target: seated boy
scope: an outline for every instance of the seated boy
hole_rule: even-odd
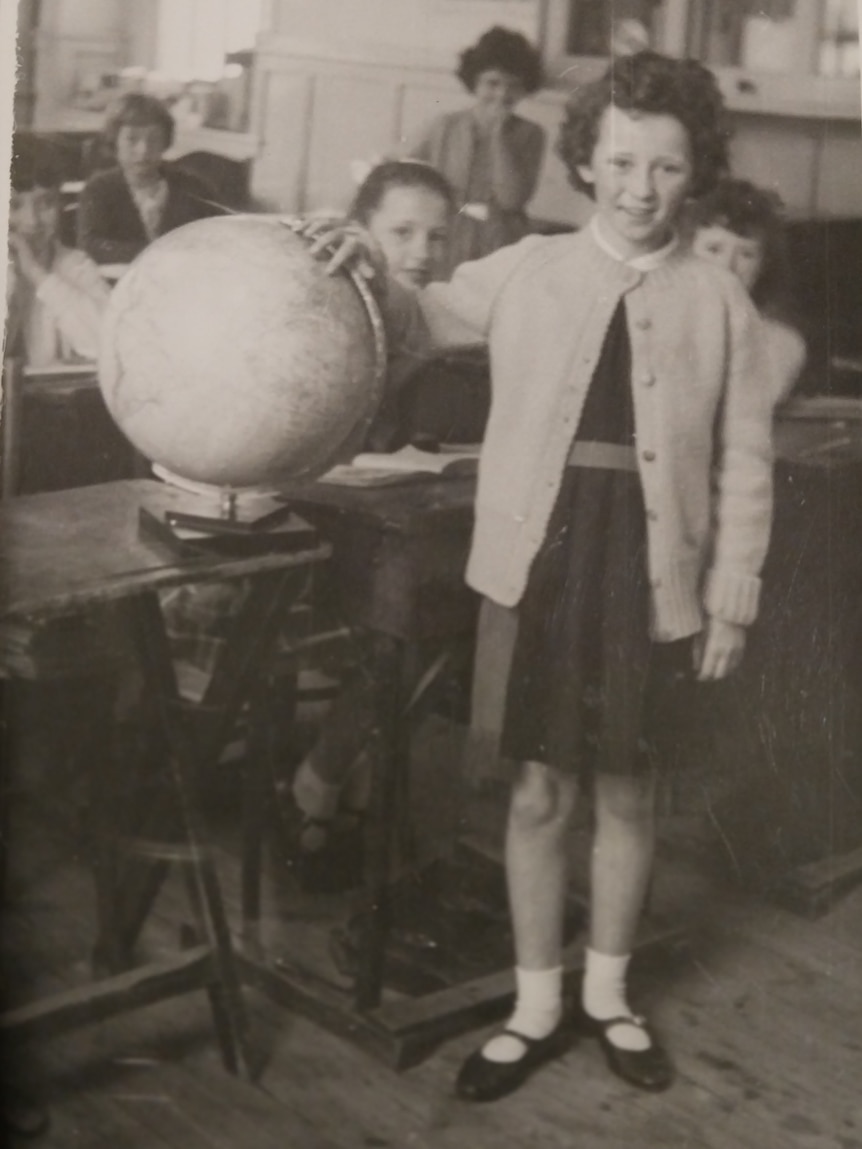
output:
[[[98,350],[101,319],[110,291],[94,262],[82,252],[65,247],[59,240],[61,209],[58,174],[38,144],[28,140],[14,140],[13,145],[9,231],[9,265],[7,283],[7,326],[6,355],[22,358],[29,366],[42,367],[64,362],[95,360]]]

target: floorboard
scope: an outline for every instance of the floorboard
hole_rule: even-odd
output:
[[[669,1093],[654,1097],[631,1090],[608,1073],[597,1044],[585,1041],[537,1075],[515,1096],[490,1106],[468,1106],[454,1099],[451,1084],[462,1060],[488,1030],[449,1040],[413,1070],[398,1074],[339,1038],[249,992],[247,998],[255,1043],[266,1055],[265,1072],[256,1086],[230,1077],[223,1069],[212,1035],[208,1002],[200,992],[69,1034],[28,1052],[26,1076],[50,1106],[52,1125],[42,1144],[60,1149],[524,1149],[862,1149],[862,889],[849,893],[817,922],[796,917],[732,885],[698,849],[681,851],[666,823],[653,897],[655,909],[687,923],[686,939],[634,965],[633,991],[673,1051],[679,1078]],[[45,811],[36,797],[17,801],[2,948],[4,985],[15,999],[83,983],[90,977],[93,898],[86,869],[86,841],[75,818],[58,819],[56,795]],[[344,986],[328,955],[327,930],[352,910],[355,898],[307,899],[296,894],[275,852],[269,852],[263,933],[317,975]],[[482,849],[499,851],[503,813],[499,792],[484,790],[458,818],[449,806],[436,814],[437,837],[424,822],[421,848],[427,857],[451,838],[459,818]],[[182,882],[171,877],[141,938],[141,954],[165,955],[175,948],[186,912]],[[239,922],[235,827],[221,806],[212,812],[229,916]],[[449,778],[455,738],[434,728],[423,745],[425,767],[415,791],[424,813],[436,788],[427,779],[436,755],[445,752]],[[573,839],[573,861],[582,867],[589,848],[582,832]]]

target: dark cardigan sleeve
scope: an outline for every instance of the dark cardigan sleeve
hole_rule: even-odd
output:
[[[147,246],[147,238],[133,201],[120,172],[113,170],[93,175],[82,190],[77,209],[77,243],[96,263],[129,263]]]
[[[121,172],[116,169],[93,176],[82,191],[78,206],[77,231],[78,245],[98,263],[129,263],[148,246],[149,241],[133,199]],[[223,209],[214,201],[211,189],[196,177],[167,165],[163,171],[168,184],[168,198],[160,231],[160,235],[192,221],[223,213]]]

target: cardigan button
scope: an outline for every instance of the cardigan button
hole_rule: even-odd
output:
[[[646,462],[650,462],[655,461],[656,457],[656,453],[651,450],[644,450],[642,453],[642,457]]]
[[[652,320],[647,317],[637,319],[635,326],[640,330],[644,331],[649,330],[652,326]]]
[[[651,373],[647,373],[641,378],[641,382],[643,386],[647,387],[651,387],[655,384],[656,380],[655,376]]]
[[[659,516],[657,512],[653,509],[649,509],[647,512],[647,519],[652,522],[658,521]]]

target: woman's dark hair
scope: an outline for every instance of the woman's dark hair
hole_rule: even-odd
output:
[[[60,168],[49,144],[45,141],[18,134],[13,136],[10,181],[12,190],[16,192],[28,192],[38,188],[59,191],[62,180]]]
[[[690,241],[700,228],[721,227],[742,237],[759,240],[763,247],[763,264],[761,272],[751,292],[752,298],[758,308],[767,312],[784,314],[788,310],[789,264],[783,222],[783,203],[777,194],[745,180],[723,178],[710,193],[688,204],[683,217],[683,230]]]
[[[496,25],[483,34],[475,44],[461,53],[456,74],[469,91],[473,92],[478,77],[483,72],[497,70],[509,73],[518,77],[527,93],[535,91],[541,86],[543,80],[540,55],[537,50],[522,34]]]
[[[729,138],[723,98],[715,78],[709,70],[695,60],[671,59],[650,50],[614,59],[602,77],[574,92],[569,100],[565,118],[560,128],[556,149],[567,168],[571,183],[580,191],[593,195],[592,185],[582,179],[577,168],[591,163],[603,114],[611,104],[626,112],[669,115],[681,122],[689,136],[693,162],[692,197],[708,193],[728,167],[727,143]]]
[[[121,97],[109,115],[104,128],[104,135],[112,147],[116,147],[117,139],[120,129],[125,126],[141,127],[155,125],[161,129],[165,142],[165,149],[169,148],[173,142],[175,130],[175,123],[172,115],[162,102],[156,98],[142,93],[129,93]]]
[[[394,160],[381,163],[372,169],[358,189],[348,213],[350,217],[364,224],[368,223],[371,217],[380,207],[387,192],[394,187],[421,187],[443,198],[450,210],[454,210],[455,200],[453,190],[444,176],[435,168],[423,162],[415,160]]]

